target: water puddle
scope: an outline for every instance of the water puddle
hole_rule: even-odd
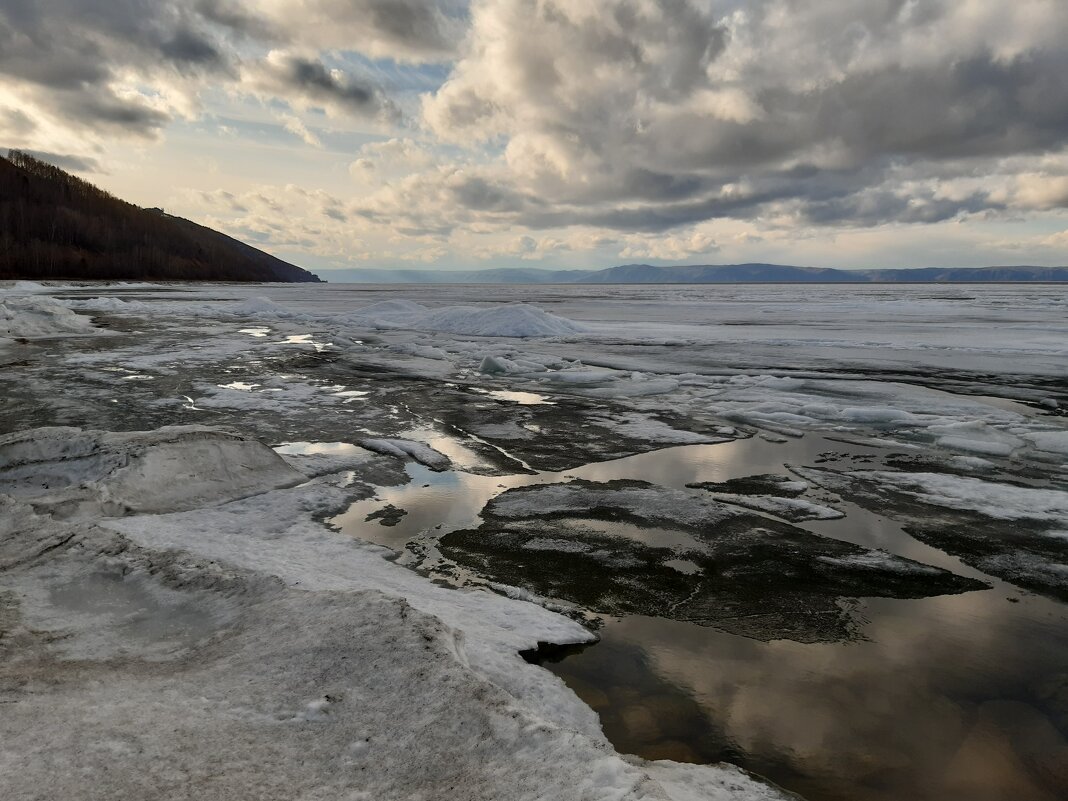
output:
[[[281,444],[273,448],[278,454],[295,456],[316,455],[349,456],[368,453],[365,449],[353,444],[345,442],[318,442],[298,441]]]
[[[334,346],[329,342],[318,342],[313,339],[314,334],[309,333],[307,334],[289,335],[280,341],[284,344],[305,345],[312,345],[318,354]]]
[[[399,487],[379,487],[375,499],[360,501],[329,522],[344,533],[401,551],[406,543],[430,531],[441,533],[479,523],[481,510],[490,500],[506,490],[524,486],[565,482],[577,479],[600,482],[635,478],[675,489],[685,489],[688,483],[721,481],[761,473],[789,474],[784,463],[809,464],[832,453],[835,458],[866,457],[874,451],[814,436],[790,441],[787,447],[755,438],[717,444],[676,446],[603,462],[592,463],[568,470],[506,475],[479,475],[462,471],[484,464],[478,455],[455,437],[427,428],[405,432],[405,438],[423,442],[448,456],[459,469],[436,473],[418,464],[406,465],[412,482]],[[655,530],[613,521],[582,520],[587,527],[649,543]],[[367,515],[386,503],[410,512],[400,524],[389,529],[364,522]],[[856,541],[854,529],[840,526],[838,538]],[[854,513],[859,517],[871,514],[855,506]],[[868,547],[882,547],[883,537],[874,538],[881,544]]]
[[[704,763],[724,760],[744,766],[813,801],[932,801],[1012,798],[1021,801],[1054,801],[1068,785],[1068,617],[1062,604],[1024,593],[908,536],[896,522],[814,488],[803,497],[835,504],[848,514],[843,519],[796,524],[813,533],[902,556],[989,582],[994,589],[911,600],[872,598],[846,601],[860,628],[857,638],[841,642],[761,641],[678,620],[640,616],[603,618],[599,644],[558,654],[543,662],[599,714],[606,735],[619,750],[645,757]],[[482,507],[506,489],[581,479],[600,482],[634,478],[678,489],[694,482],[718,482],[766,473],[789,476],[788,464],[867,468],[880,463],[879,449],[811,435],[782,444],[755,438],[722,444],[679,446],[558,472],[486,477],[456,470],[436,473],[416,464],[408,465],[409,485],[379,488],[375,498],[359,502],[329,522],[345,533],[398,550],[402,562],[432,572],[441,566],[434,545],[445,533],[479,525]],[[689,532],[578,517],[559,520],[561,535],[531,538],[528,550],[567,551],[566,532],[576,527],[683,552],[699,544]],[[680,557],[662,564],[694,582],[703,576],[696,562]],[[366,518],[389,505],[408,512],[391,527]],[[422,441],[456,454],[456,442],[431,441],[423,431]],[[775,576],[769,576],[768,592],[775,592]],[[576,542],[576,557],[587,547]]]
[[[345,390],[337,392],[331,392],[332,396],[348,399],[346,402],[360,398],[366,397],[370,395],[370,391],[358,390]]]
[[[497,400],[512,402],[521,405],[554,405],[554,402],[550,400],[545,396],[537,393],[522,391],[476,389],[472,390]]]

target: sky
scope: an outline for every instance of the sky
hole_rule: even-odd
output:
[[[851,268],[1068,263],[1068,2],[1057,0],[277,0],[0,0],[0,146],[32,151],[133,202],[197,220],[309,269],[546,267],[589,269],[624,263],[732,263],[757,261]]]

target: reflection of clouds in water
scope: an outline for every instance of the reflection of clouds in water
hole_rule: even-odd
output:
[[[366,453],[366,451],[353,444],[344,442],[290,442],[273,448],[277,453],[285,455],[357,455]]]
[[[532,392],[501,390],[488,390],[483,393],[498,400],[510,401],[522,405],[554,405],[553,402],[548,400],[546,396]]]
[[[714,739],[735,745],[746,765],[811,797],[876,801],[1013,798],[1017,801],[1045,801],[1053,797],[1043,788],[1065,738],[1052,727],[1032,689],[1068,650],[1063,608],[1038,597],[1009,605],[1004,596],[1011,591],[999,584],[996,590],[912,601],[869,600],[860,605],[868,641],[826,645],[806,645],[788,641],[763,643],[669,620],[633,618],[609,624],[603,634],[650,666],[644,679],[611,660],[589,658],[601,666],[583,675],[580,655],[564,661],[559,672],[587,682],[582,696],[610,705],[631,750],[677,758],[703,758],[709,747],[694,740],[715,730]],[[580,478],[602,481],[633,477],[679,488],[691,481],[714,481],[762,473],[784,473],[783,462],[810,462],[823,451],[855,451],[815,436],[782,445],[755,439],[717,445],[676,447],[555,473],[482,477],[457,470],[435,473],[416,463],[407,466],[411,484],[378,489],[377,500],[361,501],[332,521],[346,532],[398,549],[418,534],[442,525],[442,531],[472,525],[487,502],[508,488]],[[897,553],[973,576],[955,560],[906,536],[897,524],[850,505],[848,520],[807,524],[810,531]],[[448,455],[458,465],[479,464],[479,456],[458,439],[427,429],[404,433]],[[363,518],[388,502],[409,513],[393,531]],[[645,541],[665,534],[622,524],[572,520]],[[701,735],[689,734],[670,720],[691,695],[698,706],[685,715]],[[1013,714],[991,712],[991,700],[1014,698]],[[671,695],[670,685],[683,689],[685,695]],[[652,697],[637,692],[644,682]]]
[[[490,500],[507,489],[535,484],[566,482],[576,478],[602,482],[620,479],[639,479],[681,489],[690,481],[713,481],[765,472],[784,473],[783,462],[809,459],[828,448],[829,441],[814,436],[784,446],[753,439],[718,444],[676,446],[557,472],[485,476],[462,472],[486,466],[482,457],[458,438],[428,427],[405,431],[399,436],[426,444],[449,457],[457,469],[436,473],[414,463],[407,466],[412,483],[399,487],[382,487],[377,490],[378,501],[361,501],[330,521],[346,533],[400,550],[408,540],[441,524],[443,532],[460,526],[477,525],[481,510]],[[410,513],[392,530],[365,523],[365,516],[387,502]],[[664,533],[616,524],[621,528],[615,532],[641,541],[658,540]],[[598,525],[587,520],[585,525]]]
[[[885,800],[957,798],[1054,799],[1050,787],[1068,788],[1067,762],[1068,743],[1043,712],[1036,690],[1062,660],[1068,643],[1063,609],[1041,598],[1026,598],[1024,603],[1009,605],[1000,592],[980,592],[915,601],[876,601],[863,610],[872,620],[865,633],[871,641],[832,645],[807,645],[786,641],[763,643],[663,620],[631,618],[610,625],[604,636],[632,642],[647,653],[651,667],[660,677],[693,696],[728,739],[751,757],[749,767],[776,775],[773,762],[795,777],[790,786],[803,794]],[[1011,716],[998,706],[1010,698],[1015,699]]]

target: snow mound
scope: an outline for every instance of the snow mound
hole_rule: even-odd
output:
[[[551,314],[529,304],[517,303],[483,307],[457,306],[432,309],[410,301],[396,300],[377,303],[357,310],[352,316],[382,328],[404,328],[470,336],[523,338],[561,336],[588,332],[587,327],[574,321]]]
[[[402,439],[394,439],[379,438],[375,439],[366,439],[359,442],[360,446],[371,451],[404,459],[412,459],[435,471],[442,471],[448,469],[451,465],[451,461],[448,456],[423,443]]]
[[[52,298],[35,296],[25,296],[5,297],[0,294],[0,337],[39,338],[93,333],[97,330],[88,317],[77,314]]]
[[[111,433],[64,427],[41,428],[0,437],[0,491],[27,501],[60,517],[68,518],[177,511],[211,505],[301,483],[306,478],[287,464],[280,456],[264,444],[206,427],[166,427],[156,431]]]

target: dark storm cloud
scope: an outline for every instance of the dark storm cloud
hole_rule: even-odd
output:
[[[860,226],[876,225],[888,221],[911,223],[934,223],[952,219],[961,215],[992,209],[1001,209],[1003,205],[992,201],[987,193],[978,192],[961,199],[953,199],[905,196],[886,191],[872,191],[859,193],[827,201],[805,202],[801,210],[805,221],[819,225]]]
[[[146,130],[158,128],[167,122],[169,118],[166,114],[141,103],[124,101],[106,94],[95,94],[78,93],[63,98],[63,111],[77,115],[91,126],[116,127],[135,130]]]
[[[530,203],[510,187],[492,183],[482,177],[468,177],[450,187],[453,199],[463,207],[475,211],[502,212],[519,212]]]
[[[226,65],[227,59],[218,47],[206,36],[188,27],[181,27],[171,35],[160,42],[160,51],[167,60],[179,65],[187,65],[222,67]]]
[[[95,159],[74,155],[35,150],[22,150],[34,157],[64,169],[79,172],[99,172],[100,168],[98,163]]]
[[[350,78],[340,79],[326,69],[322,63],[297,56],[290,56],[285,58],[279,66],[278,77],[309,98],[322,101],[334,101],[361,109],[374,102],[375,94],[373,87],[369,85],[361,85]]]
[[[852,75],[833,88],[799,98],[792,108],[805,104],[816,109],[810,130],[817,136],[836,136],[860,158],[890,154],[916,158],[952,158],[1014,154],[1060,146],[1068,139],[1068,49],[1059,52],[1029,53],[1005,62],[988,53],[934,68],[910,69],[894,68]]]

